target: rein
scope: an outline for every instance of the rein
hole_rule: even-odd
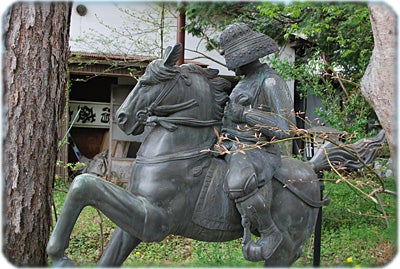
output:
[[[195,107],[199,105],[196,100],[192,99],[178,104],[170,105],[159,105],[171,92],[176,85],[178,81],[182,76],[181,74],[178,74],[163,88],[161,92],[153,102],[148,107],[143,110],[139,110],[136,115],[137,120],[143,124],[155,123],[159,125],[167,130],[171,132],[175,131],[179,127],[176,125],[181,125],[195,127],[205,127],[218,125],[222,125],[222,122],[217,120],[199,120],[194,118],[186,117],[170,117],[167,115]]]
[[[193,118],[185,117],[166,117],[150,116],[147,120],[148,123],[154,123],[158,124],[164,128],[171,132],[175,131],[178,127],[177,125],[180,125],[194,127],[205,127],[209,126],[222,125],[222,122],[217,120],[198,120]]]

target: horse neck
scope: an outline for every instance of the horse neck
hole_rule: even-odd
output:
[[[209,148],[213,145],[215,136],[211,127],[207,127],[195,128],[193,127],[179,126],[173,133],[157,125],[148,135],[143,142],[137,155],[146,159],[157,158],[162,158],[171,159],[180,158],[180,156],[187,156],[187,157],[200,155],[201,151]]]
[[[217,117],[214,113],[215,99],[214,95],[207,80],[201,75],[194,73],[190,73],[190,77],[189,81],[190,85],[186,85],[186,79],[181,79],[177,84],[176,89],[166,98],[166,102],[172,104],[176,104],[183,103],[190,100],[196,100],[197,106],[170,114],[169,116],[174,117],[187,117],[199,120],[205,120],[216,119]]]
[[[138,156],[149,159],[154,158],[166,158],[170,155],[172,159],[186,154],[191,154],[195,155],[211,147],[216,139],[214,131],[214,126],[196,127],[181,125],[177,124],[177,129],[173,131],[169,131],[163,127],[158,125],[152,129],[145,139],[138,153]],[[204,80],[192,78],[191,87],[184,86],[184,81],[179,82],[179,87],[180,91],[176,91],[165,100],[170,103],[173,101],[176,103],[194,99],[198,105],[189,109],[174,113],[168,116],[177,118],[181,117],[199,120],[207,120],[216,119],[217,115],[214,115],[212,107],[215,101],[208,84],[206,86]]]

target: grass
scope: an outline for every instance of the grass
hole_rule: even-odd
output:
[[[389,226],[386,226],[380,207],[350,187],[344,182],[336,183],[328,177],[324,193],[330,197],[332,201],[330,205],[323,208],[323,218],[321,250],[321,266],[327,267],[380,266],[390,263],[397,251],[397,201],[395,196],[381,193],[380,198],[386,212]],[[125,262],[124,266],[137,266],[141,267],[154,266],[227,267],[262,267],[262,262],[254,263],[246,261],[243,257],[241,251],[241,239],[223,243],[207,243],[172,235],[158,243],[142,243],[133,251]],[[114,229],[115,225],[103,215],[101,217],[96,209],[87,206],[82,212],[72,233],[67,254],[76,264],[90,266],[95,265],[102,252],[102,237],[104,248]],[[304,247],[302,256],[295,262],[294,267],[307,267],[312,266],[313,235]],[[55,191],[55,200],[58,213],[65,198],[65,192]],[[385,182],[387,189],[396,191],[396,184],[394,178],[388,178]],[[68,190],[68,185],[60,181],[56,185],[56,189]]]
[[[379,207],[368,199],[359,195],[343,183],[337,184],[330,182],[325,184],[326,188],[325,192],[330,192],[330,196],[332,200],[331,204],[323,209],[323,223],[321,250],[321,266],[381,266],[390,263],[396,252],[397,240],[397,218],[396,214],[397,202],[394,196],[383,194],[381,198],[387,212],[389,225],[387,228]],[[299,259],[296,264],[301,265],[311,261],[308,253]],[[389,183],[395,187],[393,178]],[[392,189],[388,184],[388,188]]]

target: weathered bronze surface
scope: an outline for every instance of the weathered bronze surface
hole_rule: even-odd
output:
[[[292,264],[301,254],[301,247],[313,231],[319,207],[328,203],[320,200],[320,184],[314,171],[327,168],[324,155],[319,155],[308,162],[304,162],[288,157],[281,157],[275,143],[240,153],[241,143],[249,145],[258,141],[268,142],[274,137],[283,138],[292,136],[291,129],[293,122],[287,109],[288,98],[286,86],[279,76],[265,65],[254,59],[242,66],[233,66],[246,76],[236,87],[228,98],[231,83],[217,76],[218,71],[213,69],[203,69],[195,65],[174,66],[181,51],[181,44],[167,48],[164,58],[152,62],[131,93],[117,112],[119,126],[125,133],[137,135],[143,132],[145,125],[152,125],[152,129],[140,147],[131,178],[126,189],[121,188],[94,175],[84,174],[76,177],[71,186],[58,221],[48,244],[47,251],[55,266],[73,265],[65,255],[71,232],[82,209],[86,206],[94,206],[117,224],[117,228],[99,262],[102,266],[119,266],[140,242],[162,241],[169,234],[180,235],[198,240],[221,242],[243,237],[243,252],[246,259],[253,260],[264,260],[267,266],[286,266]],[[382,133],[378,138],[362,142],[357,146],[364,149],[370,145],[373,149],[363,152],[372,158],[376,151],[375,147],[383,142],[384,137]],[[216,142],[220,146],[236,153],[219,156],[205,149],[213,149]],[[259,123],[270,127],[257,129],[256,136],[250,134],[246,126],[255,126]],[[223,141],[217,141],[216,131],[226,137],[238,137],[240,141],[227,139]],[[331,150],[334,156],[346,156],[340,147]],[[256,242],[251,241],[251,232],[262,237]],[[244,131],[238,132],[236,125]],[[225,108],[227,100],[230,104]]]

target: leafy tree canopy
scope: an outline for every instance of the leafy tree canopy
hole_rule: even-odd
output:
[[[252,24],[253,29],[271,36],[281,45],[291,42],[302,43],[297,47],[296,62],[292,63],[275,58],[270,63],[287,79],[295,79],[305,94],[316,94],[321,97],[326,110],[317,111],[332,127],[348,131],[365,132],[368,118],[375,117],[372,109],[361,95],[360,84],[361,79],[369,62],[373,47],[373,38],[367,5],[363,3],[335,2],[295,2],[290,4],[267,2],[224,2],[200,3],[191,2],[186,6],[187,30],[194,35],[207,38],[210,48],[218,48],[218,37],[217,33],[232,23],[240,21]]]

